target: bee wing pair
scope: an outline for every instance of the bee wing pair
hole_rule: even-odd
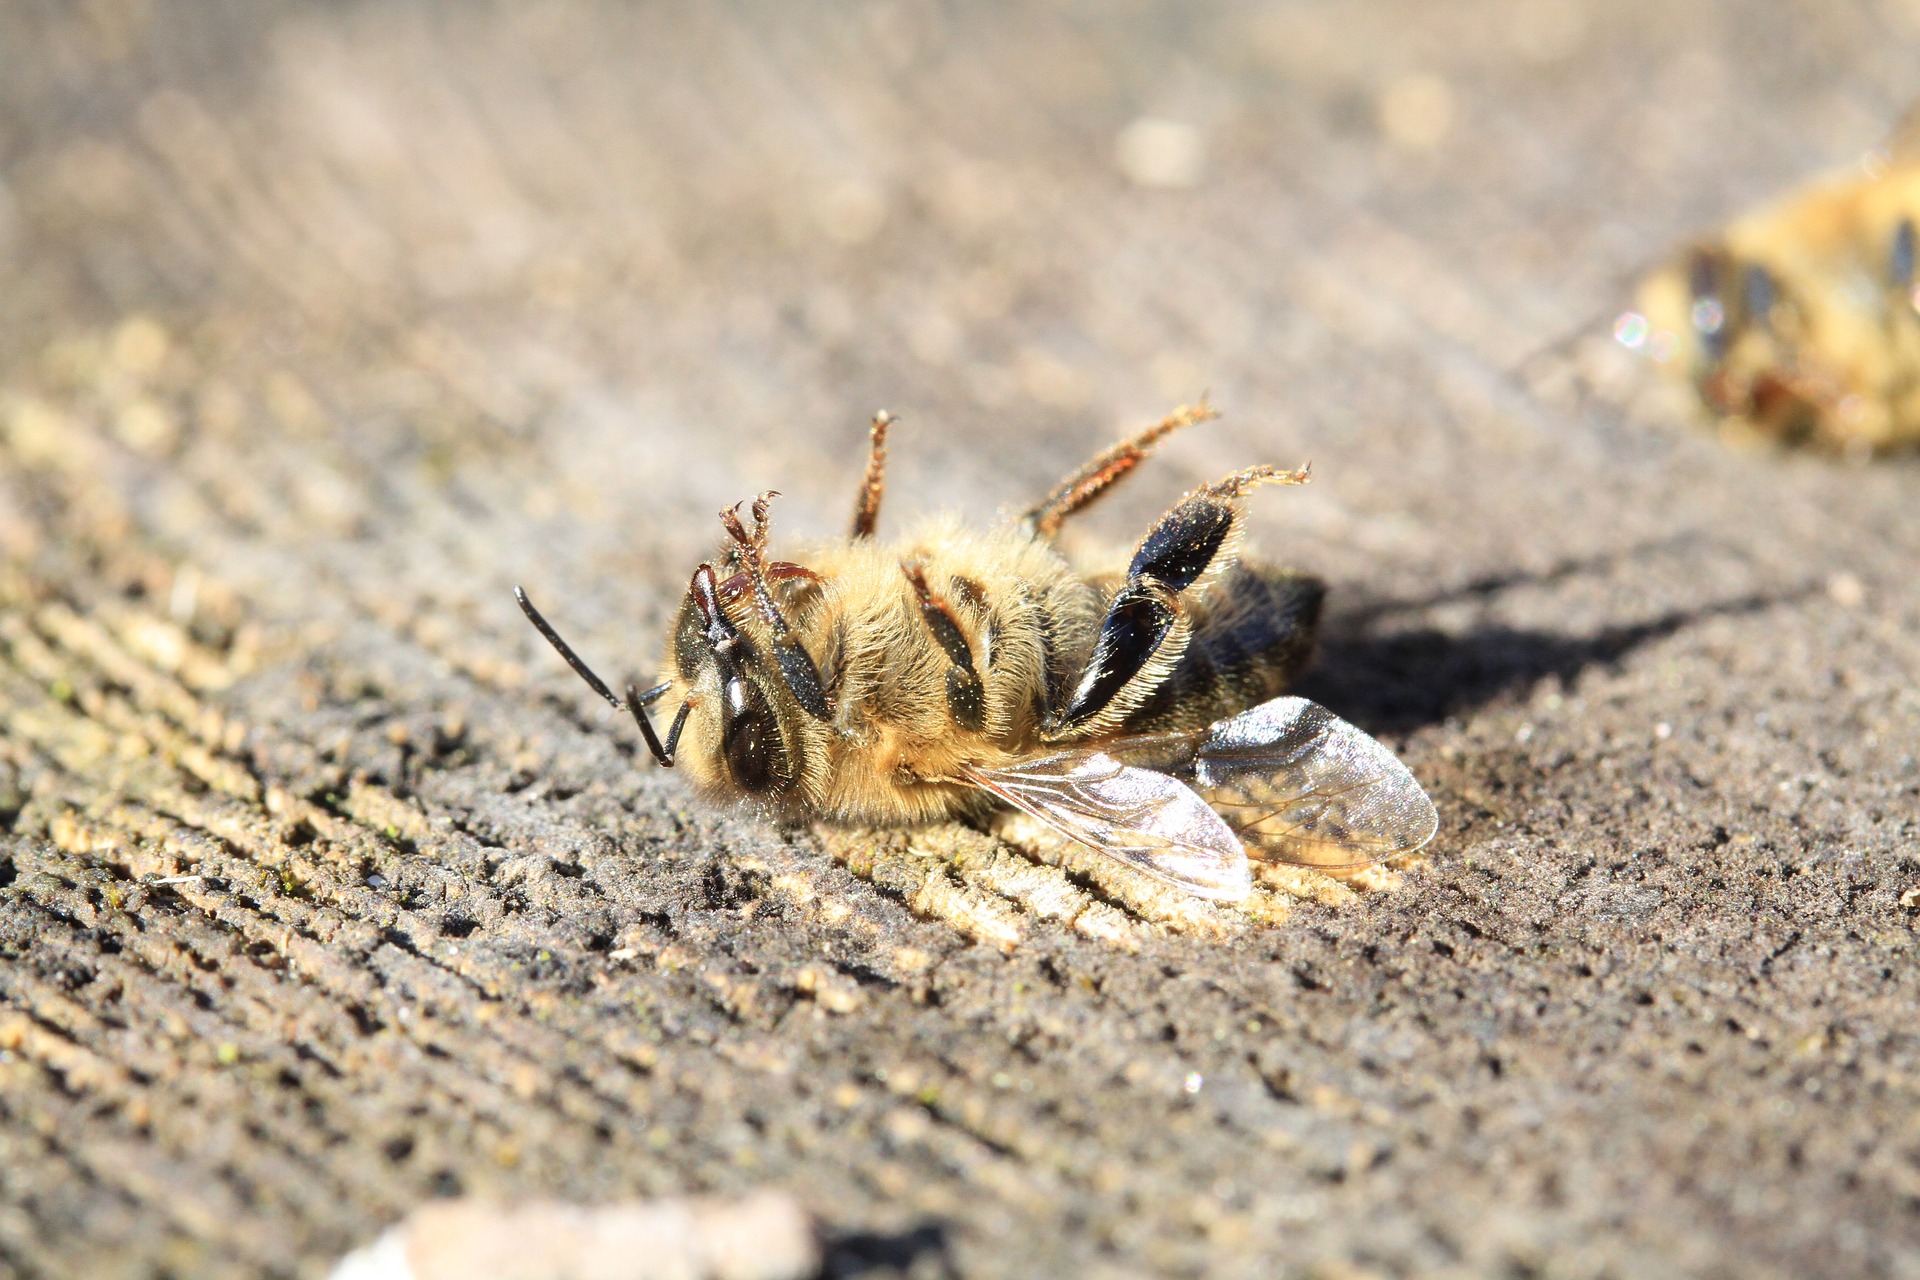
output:
[[[1251,891],[1250,857],[1328,870],[1354,869],[1423,847],[1437,831],[1437,810],[1407,768],[1380,743],[1319,705],[1295,696],[1268,702],[1196,733],[1158,734],[1110,740],[1027,759],[1003,768],[968,771],[967,780],[1075,840],[1200,897],[1237,902]]]

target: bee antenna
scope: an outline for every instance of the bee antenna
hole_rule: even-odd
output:
[[[671,685],[661,685],[643,693],[630,683],[627,687],[627,708],[631,713],[656,762],[667,769],[673,766],[678,743],[694,702],[692,695],[684,699],[671,724],[664,744],[659,740],[644,706]]]
[[[513,594],[522,611],[540,633],[578,675],[616,710],[631,712],[655,760],[663,767],[672,767],[676,747],[691,706],[691,700],[684,702],[676,715],[664,744],[659,740],[644,707],[662,696],[671,685],[663,684],[641,693],[634,684],[627,685],[628,699],[624,702],[615,695],[604,681],[573,651],[532,603],[522,587],[516,584]]]
[[[578,675],[616,710],[626,710],[626,704],[616,697],[608,686],[571,648],[559,635],[533,604],[521,586],[515,585],[514,590],[515,599],[523,612],[540,633]]]

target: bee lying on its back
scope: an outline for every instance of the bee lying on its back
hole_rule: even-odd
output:
[[[1916,274],[1916,220],[1920,220],[1920,161],[1909,142],[1872,172],[1817,184],[1744,216],[1644,283],[1639,294],[1644,316],[1624,315],[1615,333],[1627,346],[1646,349],[1675,374],[1688,380],[1709,411],[1777,440],[1840,450],[1873,452],[1920,444],[1920,280]]]
[[[1090,461],[1011,527],[982,534],[936,519],[891,548],[872,539],[883,492],[887,414],[873,419],[869,460],[848,540],[810,550],[801,563],[767,559],[769,492],[752,503],[750,529],[734,508],[720,515],[731,541],[719,564],[700,564],[679,614],[665,681],[621,700],[575,655],[517,587],[521,609],[567,662],[616,709],[629,709],[658,764],[683,764],[710,796],[752,800],[778,819],[881,825],[976,817],[1005,802],[1072,838],[1201,896],[1238,901],[1251,889],[1249,855],[1329,869],[1357,868],[1423,846],[1438,826],[1432,803],[1400,762],[1374,740],[1309,701],[1276,697],[1307,660],[1324,589],[1316,578],[1237,562],[1244,494],[1264,484],[1304,484],[1308,474],[1256,465],[1187,494],[1148,531],[1123,577],[1082,576],[1051,545],[1058,528],[1132,470],[1166,434],[1215,415],[1206,405],[1179,411]],[[645,709],[675,691],[682,699],[662,741]]]

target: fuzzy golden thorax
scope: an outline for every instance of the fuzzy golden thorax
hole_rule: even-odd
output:
[[[956,779],[964,768],[997,766],[1039,747],[1049,700],[1092,649],[1104,602],[1099,588],[1077,574],[1050,545],[1018,527],[989,532],[967,530],[951,519],[934,519],[893,545],[864,540],[816,546],[800,553],[805,571],[775,581],[772,592],[794,635],[816,662],[832,713],[825,721],[810,714],[784,684],[772,655],[774,633],[745,590],[719,590],[720,606],[741,638],[732,661],[746,683],[728,699],[724,669],[705,640],[702,606],[692,591],[683,605],[668,662],[675,695],[693,695],[679,759],[701,789],[716,798],[747,798],[783,818],[878,824],[921,822],[979,811],[985,797]],[[977,690],[956,679],[956,657],[977,676]]]

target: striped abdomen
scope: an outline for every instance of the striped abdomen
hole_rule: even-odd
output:
[[[1131,734],[1201,727],[1265,702],[1283,692],[1309,660],[1325,590],[1321,580],[1298,572],[1242,562],[1234,566],[1192,606],[1193,635],[1174,671],[1121,726],[1120,733]]]

